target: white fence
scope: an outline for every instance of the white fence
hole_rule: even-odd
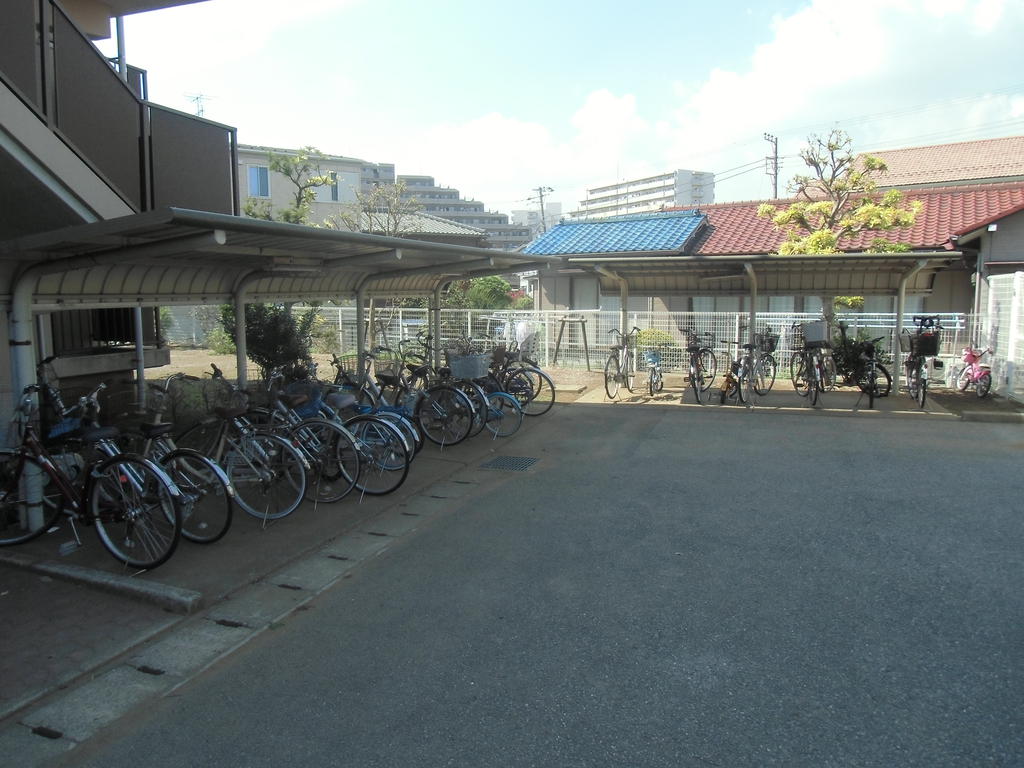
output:
[[[993,389],[1000,394],[1024,402],[1024,272],[1017,272],[1013,274],[989,277],[987,281],[987,300],[984,304],[986,311],[974,320],[978,323],[978,342],[982,347],[989,346],[993,351],[991,362],[993,378]]]
[[[513,342],[527,330],[536,333],[536,357],[543,366],[583,368],[589,363],[592,370],[602,370],[612,339],[611,329],[618,329],[620,314],[616,311],[547,312],[476,310],[442,310],[441,345],[466,337],[479,341],[483,345]],[[686,329],[709,333],[720,356],[728,355],[729,348],[725,341],[747,340],[749,315],[743,312],[629,312],[627,332],[636,326],[645,332],[639,338],[640,349],[659,348],[666,371],[681,370],[686,366]],[[428,309],[384,309],[374,312],[374,331],[367,343],[397,348],[402,339],[415,339],[417,332],[427,327]],[[349,355],[356,351],[355,308],[321,307],[322,327],[320,336],[331,338],[331,351]],[[787,366],[793,350],[793,324],[820,319],[819,313],[758,313],[758,331],[768,330],[779,335],[776,357],[779,363]],[[883,338],[882,347],[888,350],[896,323],[894,314],[845,313],[836,315],[836,321],[846,321],[850,338]],[[942,325],[940,355],[948,361],[956,361],[969,336],[968,316],[949,312],[939,316]],[[188,345],[202,344],[200,323],[178,322],[167,332],[169,342]],[[912,327],[912,315],[905,315],[902,327]],[[176,308],[179,315],[186,315],[190,308]]]

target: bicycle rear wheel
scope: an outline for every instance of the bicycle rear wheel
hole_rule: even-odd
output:
[[[474,417],[468,437],[472,437],[482,432],[486,424],[488,407],[486,394],[481,386],[472,381],[466,380],[454,381],[453,386],[468,397],[474,408]]]
[[[197,543],[213,543],[222,538],[230,527],[232,519],[234,490],[223,470],[210,459],[195,451],[188,449],[178,449],[160,457],[159,464],[166,471],[181,493],[182,527],[181,533],[187,540]]]
[[[306,462],[298,452],[288,441],[274,435],[258,433],[232,440],[224,456],[222,465],[235,490],[237,503],[247,514],[265,520],[282,518],[294,511],[301,502],[306,491]]]
[[[36,538],[53,526],[59,517],[62,507],[62,495],[56,488],[39,460],[14,450],[0,450],[0,546],[19,544]]]
[[[365,493],[372,495],[382,495],[392,492],[402,485],[408,474],[410,462],[410,455],[401,431],[392,423],[375,415],[363,415],[352,418],[346,425],[351,431],[360,452],[360,468],[356,488]]]
[[[360,470],[360,455],[355,443],[347,430],[336,422],[318,418],[309,418],[291,427],[289,432],[293,445],[297,444],[308,456],[310,465],[307,475],[305,497],[313,502],[332,503],[339,501],[352,490],[356,483]]]
[[[474,415],[473,406],[465,394],[447,385],[436,385],[429,388],[419,401],[417,409],[417,420],[425,436],[434,443],[443,446],[455,445],[467,437],[471,428]]]
[[[488,430],[496,437],[506,437],[515,433],[520,427],[523,421],[523,411],[519,402],[516,398],[505,392],[492,392],[487,395],[488,403],[488,416],[486,425]]]
[[[174,552],[180,539],[182,522],[176,489],[168,476],[153,463],[138,456],[122,454],[105,460],[89,472],[87,493],[88,509],[102,544],[116,559],[134,568],[152,569],[165,562]]]

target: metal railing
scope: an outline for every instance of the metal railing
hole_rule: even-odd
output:
[[[0,79],[117,194],[137,212],[168,205],[233,214],[238,214],[237,173],[237,142],[236,129],[152,104],[144,99],[114,71],[109,62],[53,0],[11,3],[0,26]]]

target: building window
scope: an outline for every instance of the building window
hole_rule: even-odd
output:
[[[329,183],[321,186],[315,187],[315,200],[318,202],[338,202],[339,198],[338,179],[336,171],[330,171],[325,175],[329,177]]]
[[[248,171],[248,188],[250,197],[270,198],[269,179],[269,168],[266,166],[249,166]]]

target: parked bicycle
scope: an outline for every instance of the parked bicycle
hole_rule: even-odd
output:
[[[990,365],[981,362],[984,355],[993,353],[991,348],[980,349],[970,346],[963,348],[962,355],[964,366],[954,373],[953,379],[959,391],[963,392],[972,387],[979,398],[984,398],[990,393],[992,381]]]
[[[823,394],[830,386],[830,377],[825,366],[825,351],[829,345],[827,338],[827,326],[824,320],[805,323],[793,323],[794,340],[802,339],[801,349],[793,354],[790,366],[791,377],[794,388],[800,396],[807,397],[812,406],[816,406]]]
[[[78,453],[66,450],[54,455],[45,447],[34,425],[35,395],[41,388],[34,384],[25,388],[11,420],[21,440],[17,448],[0,451],[0,546],[17,544],[29,541],[52,529],[62,515],[68,516],[76,543],[81,545],[75,522],[94,526],[103,545],[118,561],[135,568],[152,569],[164,563],[175,552],[181,533],[181,513],[178,490],[166,473],[153,462],[136,455],[120,453],[112,443],[119,431],[113,427],[96,428],[83,426],[67,431],[62,438],[97,448],[98,458],[86,463]]]
[[[623,384],[630,393],[634,390],[636,371],[632,347],[636,339],[636,334],[642,330],[634,326],[628,334],[624,334],[617,328],[608,331],[618,343],[611,345],[609,356],[604,369],[604,385],[607,396],[612,399],[616,398],[620,389]]]
[[[916,327],[913,332],[904,329],[900,335],[901,351],[909,353],[904,361],[909,395],[922,409],[926,402],[928,386],[928,358],[937,356],[939,347],[939,331],[941,327],[938,316],[914,315],[913,320]],[[935,368],[941,368],[941,360],[933,363]]]
[[[664,383],[662,367],[662,357],[660,352],[656,350],[645,350],[644,355],[645,363],[647,367],[648,392],[651,397],[662,391],[664,387]]]
[[[246,416],[248,408],[240,406],[236,408],[216,408],[211,416],[188,429],[174,439],[177,446],[193,449],[210,458],[223,468],[235,490],[237,503],[246,513],[265,522],[282,518],[293,512],[300,504],[306,492],[307,475],[312,468],[300,452],[286,439],[256,430]]]
[[[689,365],[688,380],[695,397],[697,403],[701,403],[703,395],[712,387],[717,371],[717,359],[713,349],[713,343],[714,335],[710,332],[698,332],[693,327],[677,329],[687,336],[687,350],[689,357]]]

